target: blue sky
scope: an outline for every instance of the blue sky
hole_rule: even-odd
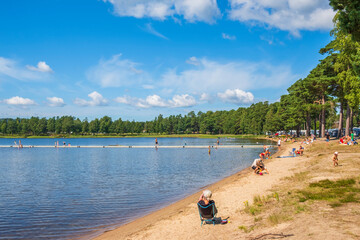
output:
[[[160,113],[166,116],[173,114],[186,114],[191,111],[228,110],[246,106],[259,101],[276,102],[297,79],[305,77],[322,57],[317,51],[331,40],[329,32],[333,26],[332,19],[334,14],[327,0],[94,0],[32,0],[0,1],[0,117],[28,117],[32,116],[47,117],[69,115],[91,119],[106,115],[127,120],[151,120]]]

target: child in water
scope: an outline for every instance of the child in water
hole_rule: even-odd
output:
[[[333,161],[334,167],[337,166],[338,166],[338,152],[335,152],[332,159]]]

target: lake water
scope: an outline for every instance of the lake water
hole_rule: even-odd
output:
[[[253,145],[258,144],[259,148],[212,149],[210,156],[207,149],[193,149],[187,148],[171,149],[161,148],[157,150],[146,148],[27,148],[20,149],[14,148],[0,148],[0,239],[65,239],[82,237],[115,225],[122,224],[153,211],[159,209],[196,191],[205,186],[250,166],[253,160],[262,150],[263,144],[272,144],[268,141],[241,139],[220,139],[220,143],[226,145]],[[98,138],[94,139],[21,139],[23,145],[54,145],[55,141],[59,140],[60,144],[64,141],[73,145],[98,145],[102,146],[111,145],[154,145],[154,138]],[[159,145],[214,145],[217,139],[181,138],[159,138]],[[0,145],[13,145],[15,139],[0,139]]]

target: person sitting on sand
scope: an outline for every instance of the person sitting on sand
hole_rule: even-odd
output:
[[[265,158],[265,153],[263,152],[259,154],[259,156],[261,160],[265,160],[266,156]]]
[[[199,197],[198,204],[200,204],[200,205],[205,207],[211,204],[214,204],[214,210],[215,210],[214,214],[218,213],[217,212],[217,209],[215,205],[215,201],[213,200],[211,200],[212,192],[209,190],[204,190],[201,196]]]
[[[262,160],[260,159],[255,159],[252,165],[253,166],[251,166],[254,171],[254,173],[258,174],[262,172],[262,171],[266,171],[269,175],[269,172],[265,166]]]
[[[300,154],[298,155],[302,156],[304,151],[304,147],[301,146],[303,145],[300,145],[299,150],[298,149],[297,154]]]
[[[260,159],[255,159],[252,164],[251,167],[254,171],[255,170],[258,164],[258,161],[262,160]]]
[[[337,166],[338,166],[338,152],[335,152],[332,159],[333,161],[334,167]]]

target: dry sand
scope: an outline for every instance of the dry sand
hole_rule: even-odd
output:
[[[323,141],[317,141],[311,146],[306,144],[304,156],[293,158],[274,158],[278,155],[286,156],[293,147],[299,148],[300,143],[284,143],[280,151],[270,160],[264,161],[271,174],[255,175],[251,169],[246,169],[208,187],[213,193],[212,197],[215,201],[218,209],[218,216],[225,218],[229,217],[230,222],[225,225],[205,225],[201,227],[199,216],[196,204],[201,192],[196,193],[182,200],[160,210],[113,230],[107,232],[95,238],[99,240],[108,239],[241,239],[273,239],[277,238],[296,239],[360,239],[360,229],[357,225],[360,220],[360,211],[359,204],[353,204],[346,207],[341,207],[334,210],[325,203],[316,203],[312,206],[315,210],[305,212],[297,215],[289,220],[270,226],[264,225],[248,233],[241,231],[238,226],[251,226],[254,222],[254,217],[244,213],[244,202],[249,201],[250,205],[255,195],[263,196],[273,193],[274,189],[280,189],[296,187],[290,185],[286,178],[303,171],[311,172],[309,179],[304,182],[324,179],[345,177],[349,175],[348,166],[355,163],[356,167],[352,173],[356,175],[359,168],[360,155],[357,147],[339,146],[334,142],[328,145]],[[334,168],[331,161],[332,152],[336,147],[340,153],[339,157],[341,166]],[[283,236],[270,234],[283,234]],[[327,171],[324,177],[323,171]]]

